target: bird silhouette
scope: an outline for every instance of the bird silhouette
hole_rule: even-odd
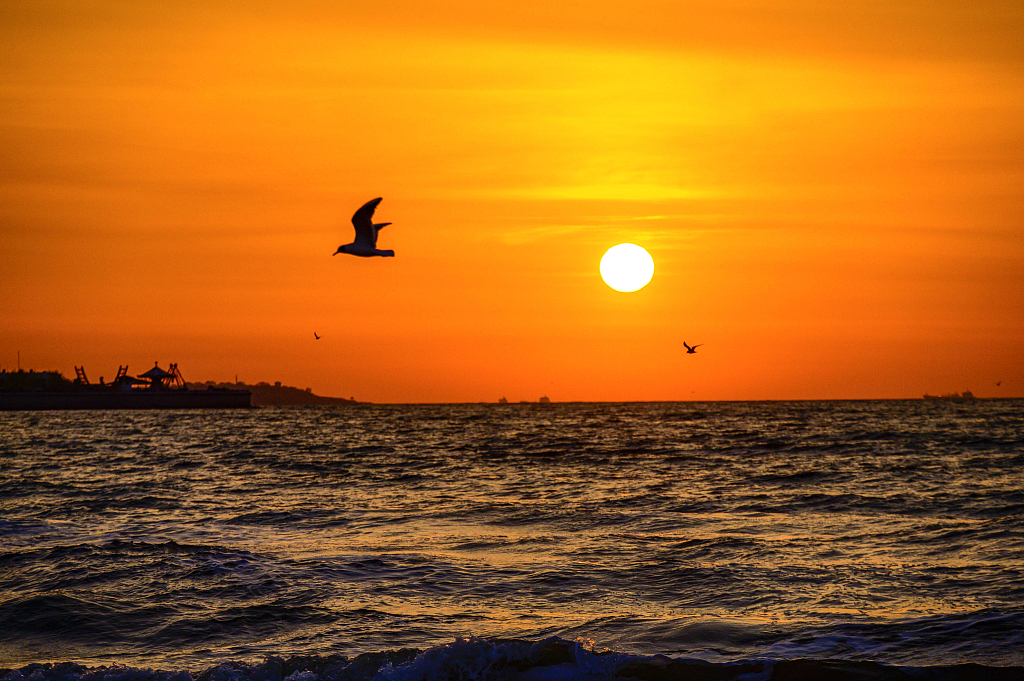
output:
[[[319,340],[321,338],[314,330],[314,335],[315,339]]]
[[[393,257],[395,254],[393,250],[380,250],[376,248],[377,239],[379,230],[393,223],[372,223],[372,218],[377,205],[383,200],[379,197],[369,201],[356,211],[352,218],[352,222],[357,234],[353,243],[339,246],[334,255],[340,253],[349,254],[361,257],[371,257],[375,256],[388,257]]]
[[[684,341],[683,343],[686,348],[687,352],[687,354],[696,354],[696,348],[704,344],[698,344],[691,347]]]
[[[998,387],[1001,386],[1002,381],[999,381],[994,384]]]

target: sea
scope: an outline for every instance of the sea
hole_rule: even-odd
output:
[[[963,400],[403,405],[368,405],[237,410],[0,412],[0,681],[589,681],[969,679],[1024,679],[1024,400]]]

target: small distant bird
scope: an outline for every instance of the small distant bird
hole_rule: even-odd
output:
[[[696,352],[696,348],[701,346],[704,344],[698,344],[691,347],[684,341],[683,343],[686,348],[687,352],[687,354],[695,354]]]
[[[998,387],[1001,386],[1002,381],[999,381],[994,384]]]
[[[342,253],[363,257],[379,256],[384,257],[393,257],[395,254],[393,250],[380,250],[376,248],[378,231],[391,223],[372,223],[372,217],[377,206],[383,198],[376,198],[369,201],[356,211],[352,218],[356,234],[355,241],[350,244],[339,246],[334,255]]]
[[[315,339],[319,340],[321,338],[314,330],[314,335]]]

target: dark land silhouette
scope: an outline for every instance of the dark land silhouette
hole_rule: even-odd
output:
[[[250,392],[252,406],[348,405],[357,403],[354,398],[339,398],[315,395],[310,388],[303,389],[283,385],[279,380],[273,384],[262,382],[252,385],[241,382],[185,382],[181,379],[176,364],[171,364],[171,373],[155,367],[137,377],[127,376],[127,366],[119,367],[115,380],[92,383],[86,377],[84,368],[75,366],[77,377],[73,380],[54,370],[43,371],[27,370],[10,371],[0,370],[0,409],[93,408],[135,408],[141,405],[121,405],[126,394],[142,399],[147,395],[151,397],[142,407],[155,408],[177,408],[185,405],[174,403],[163,404],[158,398],[188,393],[200,402],[204,400],[212,406],[227,394]],[[30,400],[27,406],[21,404],[26,395],[41,398],[47,395],[67,395],[68,399],[51,403]],[[250,401],[246,398],[244,406],[250,406]],[[11,399],[22,395],[21,401]]]
[[[176,365],[172,363],[166,371],[157,365],[138,376],[129,376],[127,365],[119,366],[115,380],[108,382],[101,377],[97,384],[89,381],[84,367],[75,366],[76,378],[70,381],[57,371],[37,372],[33,370],[12,372],[0,370],[0,411],[69,410],[98,409],[196,409],[250,408],[251,404],[251,393],[244,389],[204,386],[204,390],[191,390],[187,388]]]
[[[252,395],[251,400],[253,406],[294,406],[317,405],[349,405],[358,403],[354,398],[340,398],[315,395],[310,388],[301,389],[296,387],[282,385],[280,381],[270,384],[266,382],[260,382],[254,385],[238,382],[217,383],[211,380],[204,383],[187,383],[188,387],[193,389],[216,388],[243,389],[250,391]]]

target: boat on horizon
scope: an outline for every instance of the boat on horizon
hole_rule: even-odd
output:
[[[976,399],[972,392],[968,390],[966,390],[961,393],[953,392],[937,396],[928,394],[927,393],[923,395],[923,399],[928,400],[972,400]]]

